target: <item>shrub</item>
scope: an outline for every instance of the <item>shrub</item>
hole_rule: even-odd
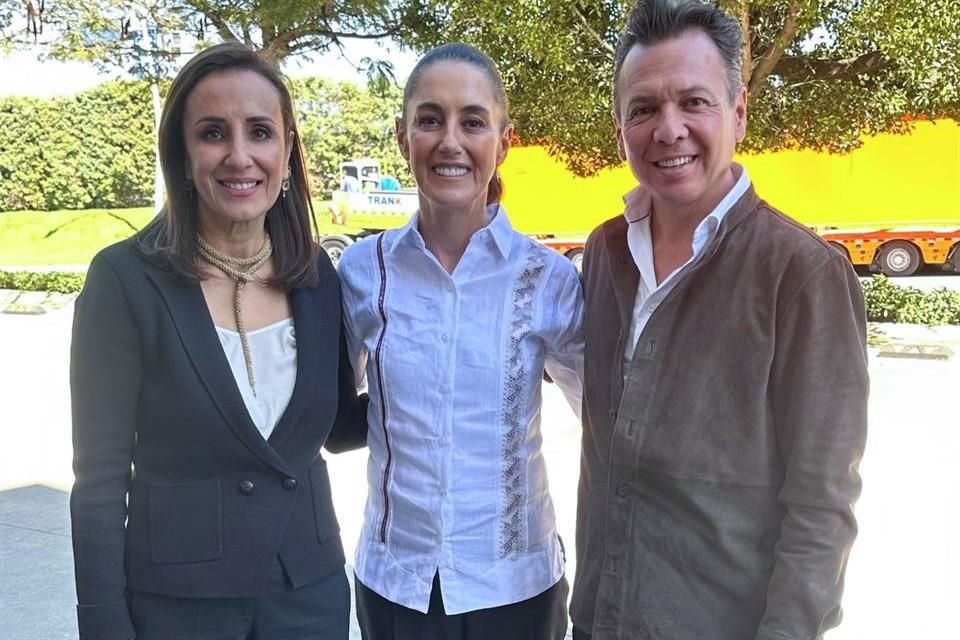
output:
[[[49,271],[40,272],[34,271],[0,271],[0,289],[10,289],[26,291],[42,291],[58,293],[78,293],[82,288],[85,277],[84,273]]]
[[[944,288],[939,288],[929,292],[924,292],[915,288],[896,285],[883,275],[872,278],[863,283],[863,289],[868,320],[876,322],[891,322],[933,325],[948,324],[960,324],[960,293]]]
[[[49,99],[18,97],[0,98],[0,130],[4,131],[4,141],[0,148],[0,210],[36,209],[41,210],[144,206],[152,202],[154,171],[154,144],[152,102],[147,82],[109,82],[74,96]]]

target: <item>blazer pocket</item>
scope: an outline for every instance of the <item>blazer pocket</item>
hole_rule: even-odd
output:
[[[221,484],[219,478],[201,481],[169,485],[148,485],[148,518],[151,554],[152,560],[157,563],[191,563],[218,559],[223,556],[222,527],[223,514]]]
[[[313,503],[318,541],[323,542],[339,535],[339,527],[332,501],[330,485],[326,464],[324,460],[320,459],[309,470]]]

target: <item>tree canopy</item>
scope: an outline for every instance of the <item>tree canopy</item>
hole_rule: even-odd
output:
[[[165,77],[173,71],[178,57],[211,43],[230,40],[244,42],[277,64],[289,58],[342,50],[344,42],[351,39],[390,39],[400,36],[401,26],[394,2],[379,0],[0,0],[0,38],[10,46],[43,45],[54,58],[86,60],[104,67],[118,66],[138,77]],[[358,62],[373,80],[392,75],[392,66],[386,61],[365,59]],[[27,22],[29,17],[38,29],[17,28],[17,24]]]
[[[52,55],[125,66],[141,78],[168,75],[182,42],[240,40],[257,48],[274,61],[336,49],[350,38],[387,38],[420,52],[445,41],[460,40],[477,45],[497,61],[506,83],[519,136],[525,141],[544,144],[579,173],[588,174],[618,161],[610,121],[610,105],[613,47],[633,0],[243,0],[0,0],[0,40],[23,44],[46,41]],[[856,147],[862,134],[907,130],[911,118],[960,117],[960,3],[955,0],[716,0],[721,7],[737,16],[744,28],[744,82],[749,89],[748,134],[741,148],[751,150],[799,147],[843,152]],[[361,63],[369,78],[382,87],[393,71],[389,61],[364,59]]]
[[[718,0],[721,7],[738,17],[745,31],[744,82],[749,90],[748,133],[741,149],[754,150],[800,147],[843,152],[856,147],[861,135],[885,131],[904,131],[909,118],[958,117],[960,110],[960,5],[956,0]],[[565,158],[577,173],[589,173],[617,161],[610,116],[613,54],[618,33],[633,2],[620,0],[525,0],[511,3],[498,0],[413,0],[406,5],[407,43],[419,51],[449,40],[462,40],[479,46],[498,62],[510,95],[512,115],[522,139],[544,143]]]

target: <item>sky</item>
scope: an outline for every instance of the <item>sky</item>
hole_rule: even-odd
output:
[[[15,95],[41,97],[68,96],[111,79],[120,77],[120,73],[100,74],[93,65],[76,62],[62,62],[51,60],[38,60],[38,52],[20,51],[6,56],[0,55],[0,97]],[[319,76],[337,80],[351,80],[361,84],[367,80],[355,70],[355,65],[364,57],[387,59],[394,63],[396,76],[401,85],[409,73],[416,59],[412,53],[401,51],[393,44],[383,46],[371,41],[356,40],[347,42],[345,61],[338,52],[322,56],[316,56],[313,60],[295,59],[285,66],[284,70],[290,77]]]

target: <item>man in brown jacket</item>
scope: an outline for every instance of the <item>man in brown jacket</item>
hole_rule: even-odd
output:
[[[616,51],[613,113],[619,149],[641,185],[625,197],[625,212],[592,232],[585,254],[586,348],[582,457],[577,530],[577,571],[571,607],[575,640],[814,640],[839,622],[843,574],[856,529],[852,508],[861,488],[857,467],[865,443],[868,387],[863,299],[858,281],[846,260],[812,233],[758,199],[745,170],[731,160],[746,127],[746,92],[741,80],[741,34],[738,22],[712,6],[693,0],[639,0]]]

